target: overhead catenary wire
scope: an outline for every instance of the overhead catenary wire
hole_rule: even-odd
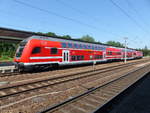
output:
[[[65,2],[61,0],[56,0],[57,2],[67,7],[68,7],[78,13],[87,17],[91,17],[89,18],[95,21],[101,20],[97,18],[92,15],[89,14],[75,7],[74,7],[68,3]]]
[[[25,18],[28,16],[17,14],[19,15],[15,15],[16,14],[15,13],[11,11],[12,12],[10,12],[3,10],[0,9],[0,12],[6,15],[12,15],[13,16],[14,15],[16,16],[14,17],[20,19]],[[26,26],[15,25],[7,23],[4,23],[2,24],[7,26],[21,28],[23,30],[27,30],[31,31],[28,29],[32,29],[31,28],[29,25],[25,27]],[[53,33],[57,33],[56,34],[61,36],[68,35],[70,34],[64,34],[56,32]],[[41,29],[41,25],[37,27],[40,27],[37,29],[38,30],[34,32],[41,32],[42,28]],[[76,37],[78,37],[76,35],[72,34],[71,36],[75,38]],[[42,23],[42,26],[44,21],[41,21],[39,20],[38,21],[38,22]],[[47,32],[49,32],[48,30]],[[33,25],[32,24],[32,26],[33,26]],[[37,25],[36,24],[36,26],[37,26]]]
[[[98,31],[102,30],[103,32],[110,33],[107,35],[111,35],[110,34],[116,37],[121,37],[117,35],[119,34],[111,33],[113,32],[108,32],[108,31],[97,27],[86,23],[76,19],[64,16],[55,12],[45,9],[32,5],[28,3],[17,0],[12,0],[15,2],[19,4],[21,4],[28,7],[38,10],[42,12],[44,12],[52,15],[57,17],[62,18],[66,20],[68,20],[81,25],[84,26],[88,27],[92,29],[94,29]]]
[[[145,26],[149,25],[150,27],[150,24],[144,21],[144,19],[143,19],[141,14],[137,11],[133,4],[128,0],[126,0],[126,1],[128,5],[128,7],[130,7],[137,15],[139,19],[143,22]]]
[[[47,10],[42,8],[38,8],[39,7],[34,6],[27,3],[26,2],[23,2],[18,0],[13,0],[13,1],[16,1],[18,3],[18,2],[21,2],[20,4],[25,5],[32,8],[34,7],[34,9],[37,9],[48,13],[52,11]],[[92,27],[91,26],[90,24],[88,24],[89,26],[88,27],[90,26],[90,28],[98,30],[100,29],[92,25]],[[56,13],[54,11],[53,14],[56,14],[55,17],[56,15],[59,15],[58,17],[62,18],[62,17],[60,17],[60,15]],[[80,23],[78,23],[78,20],[76,21],[76,19],[73,19],[74,22],[78,23],[79,25]],[[85,25],[86,23],[85,24],[82,24],[83,26],[87,26],[87,25]],[[66,17],[62,15],[61,16],[65,17],[64,20]],[[83,23],[80,20],[79,22]],[[25,3],[25,4],[22,4],[22,3]],[[67,20],[68,20],[68,17],[67,17]],[[70,21],[72,21],[71,19]],[[33,7],[32,6],[33,6]],[[70,19],[70,18],[69,18]],[[71,18],[72,19],[72,18]],[[75,21],[74,20],[75,20]],[[84,23],[84,22],[83,22]],[[94,27],[94,28],[93,27]],[[114,35],[114,34],[113,34]]]
[[[148,34],[150,32],[146,30],[131,16],[122,8],[115,2],[112,0],[108,0],[116,7],[125,15],[138,27],[143,31],[144,31],[145,34]]]
[[[72,5],[70,5],[69,3],[65,2],[63,0],[56,0],[59,3],[65,6],[70,8],[71,9],[78,13],[85,16],[90,17],[90,19],[92,19],[92,20],[97,20],[95,17],[88,15],[88,14],[80,10],[78,8],[72,6]],[[135,42],[134,40],[131,40]],[[127,0],[128,1],[128,0]],[[137,41],[136,41],[137,42]]]
[[[149,26],[150,24],[145,21],[144,20],[142,16],[136,9],[132,3],[128,0],[126,0],[128,7],[133,10],[136,14],[137,16],[145,26]],[[134,41],[140,38],[136,36],[136,38],[132,41]],[[142,41],[139,42],[142,43]],[[149,29],[148,32],[150,31]],[[138,41],[136,41],[136,42],[137,42]]]
[[[79,9],[73,6],[68,3],[63,1],[64,0],[54,0],[66,7],[71,9],[81,15],[84,16],[88,17],[88,19],[90,19],[94,21],[95,22],[96,21],[98,23],[100,19],[101,18],[94,17],[94,16],[87,13],[86,12]],[[112,34],[115,34],[110,30],[108,30],[106,31]],[[119,34],[116,34],[116,37],[118,35],[119,37]],[[108,26],[107,25],[107,27],[108,27]]]
[[[89,24],[84,23],[78,20],[68,17],[58,14],[49,10],[44,9],[30,4],[17,0],[12,0],[14,1],[25,6],[38,10],[43,12],[48,13],[52,15],[56,16],[60,18],[62,18],[66,20],[72,21],[79,24],[89,27],[93,29],[98,29],[96,27]]]
[[[63,1],[64,0],[56,0],[56,1],[65,6],[68,7],[73,10],[85,16],[90,17],[90,19],[97,20],[99,19],[96,19],[96,18],[92,16],[87,13],[85,13],[85,12],[78,9],[79,8],[74,7],[68,3]],[[127,0],[126,0],[127,2],[129,1]],[[131,6],[131,8],[132,8],[132,7]],[[135,10],[135,9],[134,8],[134,10]]]
[[[146,33],[148,33],[148,31],[143,28],[136,20],[137,19],[135,19],[131,16],[122,8],[115,2],[112,0],[108,0],[116,7],[125,15],[138,27],[143,31]]]

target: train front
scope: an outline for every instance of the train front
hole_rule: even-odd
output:
[[[25,69],[24,68],[24,63],[27,62],[28,62],[28,52],[27,48],[28,50],[27,44],[28,46],[29,41],[25,40],[23,40],[19,45],[16,52],[14,60],[16,68],[17,68],[21,70]]]

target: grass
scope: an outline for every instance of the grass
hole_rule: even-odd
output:
[[[0,62],[13,61],[13,58],[12,58],[8,56],[1,56],[0,58]]]

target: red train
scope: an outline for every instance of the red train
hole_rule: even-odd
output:
[[[65,39],[57,38],[42,36],[32,36],[22,41],[19,46],[16,52],[16,56],[15,56],[14,60],[19,68],[22,69],[30,69],[35,67],[48,66],[70,65],[77,64],[89,63],[96,62],[94,63],[116,60],[123,60],[125,55],[125,51],[123,48],[119,48],[105,45],[91,43]],[[143,54],[142,52],[131,49],[127,49],[127,59],[143,58]]]

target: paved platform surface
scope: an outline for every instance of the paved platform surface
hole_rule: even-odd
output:
[[[15,69],[15,66],[0,66],[0,70],[4,70]]]
[[[121,102],[120,101],[118,105],[117,105],[110,111],[107,113],[150,113],[150,73],[147,78],[143,80],[141,84],[134,89],[131,93],[129,93],[127,97],[123,98]]]

